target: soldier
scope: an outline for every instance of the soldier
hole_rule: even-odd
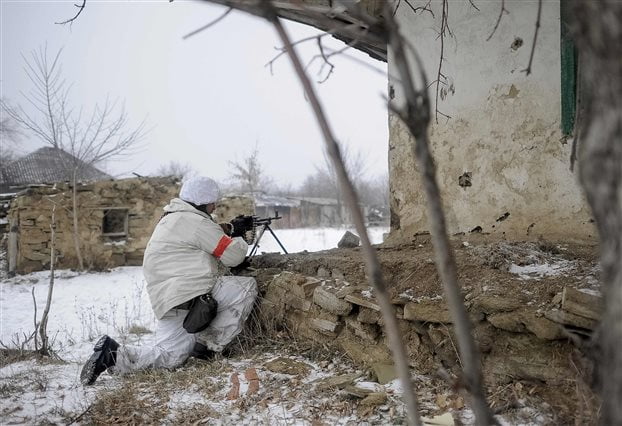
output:
[[[217,183],[208,177],[197,177],[187,180],[182,186],[179,197],[172,199],[164,209],[164,213],[156,227],[145,250],[143,268],[152,307],[157,321],[154,346],[141,346],[121,345],[107,335],[102,336],[94,347],[94,352],[81,371],[81,382],[86,385],[93,384],[101,373],[109,369],[112,374],[122,374],[145,368],[171,368],[181,365],[190,356],[207,359],[219,352],[239,334],[252,308],[257,295],[257,286],[253,277],[223,276],[226,269],[244,262],[248,247],[247,243],[240,237],[230,238],[211,216],[221,195]],[[183,324],[193,303],[201,302],[203,311],[198,314],[214,317],[205,330],[197,334],[188,332]],[[217,313],[209,312],[217,304]]]

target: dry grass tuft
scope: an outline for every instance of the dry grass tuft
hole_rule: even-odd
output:
[[[141,325],[133,324],[128,330],[128,334],[141,335],[147,334],[151,334],[152,332],[151,330]]]
[[[29,350],[9,349],[0,349],[0,369],[8,365],[18,362],[39,358],[40,356],[37,352]]]
[[[171,419],[172,412],[170,405],[174,394],[190,390],[194,393],[202,394],[206,399],[212,396],[224,387],[226,383],[218,378],[226,368],[225,363],[220,360],[205,362],[193,360],[185,366],[176,370],[156,369],[144,370],[123,377],[123,384],[117,389],[100,392],[85,418],[85,423],[104,424],[147,424],[169,422],[176,424],[184,424],[200,422],[205,419],[211,419],[218,415],[205,404],[196,403],[182,409]]]
[[[10,349],[3,348],[5,349],[0,349],[0,368],[1,368],[14,363],[35,359],[40,364],[65,364],[65,362],[56,356],[44,356],[36,351],[32,350]]]
[[[148,392],[137,383],[129,380],[124,383],[124,386],[113,390],[109,390],[99,393],[97,398],[84,418],[85,424],[146,424],[161,423],[168,413],[167,405],[168,401],[168,393],[160,391],[152,392]]]

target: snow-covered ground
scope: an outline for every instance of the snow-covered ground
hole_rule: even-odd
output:
[[[0,368],[0,388],[7,390],[19,388],[18,397],[10,392],[0,398],[0,418],[5,422],[28,423],[46,421],[63,423],[69,413],[79,413],[92,402],[97,388],[83,388],[78,381],[81,366],[91,353],[94,340],[105,333],[123,342],[149,344],[152,340],[155,321],[145,289],[142,267],[120,267],[107,272],[80,273],[64,270],[56,271],[52,305],[47,326],[52,343],[52,348],[66,364],[48,364],[31,360],[14,363]],[[35,314],[34,297],[37,307],[37,322],[41,316],[46,299],[50,275],[48,270],[2,280],[0,288],[0,346],[8,348],[19,348],[34,330]],[[298,229],[276,230],[276,234],[289,252],[314,251],[334,248],[347,228],[326,229]],[[262,237],[259,253],[280,250],[272,235],[267,234]],[[380,243],[387,228],[370,228],[370,238],[373,243]],[[108,377],[101,381],[104,385],[114,385],[117,379]],[[31,340],[24,348],[34,348]]]
[[[357,235],[359,234],[352,228],[342,227],[340,228],[310,228],[288,229],[273,229],[274,233],[289,253],[296,253],[306,250],[310,252],[336,248],[339,241],[347,230]],[[263,252],[277,252],[282,251],[275,239],[267,230],[261,238],[257,253],[261,254]],[[383,235],[389,232],[389,227],[374,226],[367,229],[368,235],[372,244],[378,244],[383,242]]]
[[[53,334],[56,349],[62,358],[69,361],[84,359],[90,351],[90,345],[84,342],[91,342],[102,334],[122,336],[132,340],[149,340],[150,334],[129,334],[140,326],[153,331],[154,319],[145,288],[141,267],[121,267],[109,272],[82,274],[69,271],[57,271],[53,300],[54,306],[49,316],[48,328]],[[24,334],[29,335],[34,328],[34,316],[33,291],[37,302],[39,319],[47,296],[48,270],[3,280],[0,290],[0,341],[8,346],[15,347],[24,340]],[[275,233],[288,252],[313,251],[335,248],[339,240],[348,228],[305,228],[297,229],[276,230]],[[260,241],[259,253],[279,251],[278,244],[271,234],[265,234]],[[389,232],[387,227],[373,227],[368,231],[373,244],[382,242],[383,233]]]
[[[277,347],[277,352],[264,352],[217,360],[209,365],[211,373],[190,366],[159,380],[147,379],[139,383],[139,403],[157,410],[166,410],[166,417],[156,420],[149,416],[149,407],[127,421],[142,423],[193,423],[201,419],[182,417],[200,406],[211,412],[209,424],[267,424],[308,425],[317,419],[316,424],[391,424],[404,419],[404,406],[399,397],[399,385],[396,380],[384,386],[367,381],[363,373],[342,358],[320,362],[294,354],[285,355],[289,360],[306,364],[310,370],[308,374],[299,377],[272,371],[267,365],[276,358],[284,356]],[[47,362],[33,359],[7,363],[0,358],[0,424],[57,424],[80,423],[80,414],[90,410],[89,416],[97,411],[96,399],[104,393],[118,393],[127,386],[123,379],[105,374],[91,387],[83,387],[78,380],[81,366],[92,352],[93,341],[103,334],[108,334],[122,342],[148,344],[152,341],[155,321],[145,289],[142,267],[120,267],[107,272],[81,273],[57,270],[48,327],[53,349],[63,362]],[[37,321],[40,317],[47,295],[50,272],[44,271],[2,280],[0,290],[0,346],[18,349],[33,330],[35,312],[33,296],[37,305]],[[276,230],[277,235],[290,252],[322,250],[335,247],[346,229]],[[351,395],[339,390],[317,391],[317,382],[347,373],[361,376],[353,382],[360,389],[386,394],[386,401],[372,410],[352,411]],[[454,424],[450,414],[437,403],[439,396],[433,392],[434,387],[426,385],[430,378],[418,376],[417,381],[422,389],[430,389],[419,396],[423,414],[429,417],[439,415],[437,424]],[[279,251],[271,235],[264,235],[260,251]],[[372,243],[380,243],[386,228],[373,228],[370,232]],[[259,389],[251,396],[250,369],[256,373]],[[228,399],[234,386],[234,374],[239,382],[239,398]],[[541,424],[547,422],[534,414],[526,424]],[[176,374],[193,376],[194,382],[184,383]],[[469,410],[462,410],[459,416],[471,424]],[[165,400],[158,399],[158,392],[165,394]],[[200,390],[208,382],[209,391]]]

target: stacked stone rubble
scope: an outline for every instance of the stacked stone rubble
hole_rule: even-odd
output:
[[[391,364],[391,356],[380,310],[369,287],[364,283],[347,282],[342,278],[334,278],[321,266],[318,276],[307,276],[293,272],[283,271],[262,284],[265,292],[261,305],[261,317],[265,324],[286,328],[295,337],[308,339],[338,348],[355,361],[374,369],[379,365]],[[465,300],[474,329],[475,338],[482,353],[483,368],[487,380],[493,383],[503,383],[516,379],[528,379],[554,383],[573,374],[569,355],[573,348],[568,341],[568,334],[582,325],[587,333],[596,321],[562,310],[550,309],[543,311],[520,302],[498,295],[467,293]],[[456,374],[460,371],[457,342],[453,333],[450,314],[441,296],[414,300],[408,297],[397,297],[393,301],[399,325],[412,367],[422,373],[434,373],[440,369],[453,370]],[[568,318],[572,319],[574,329],[568,329]]]

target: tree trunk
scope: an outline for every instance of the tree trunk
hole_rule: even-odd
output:
[[[41,346],[40,353],[43,355],[50,356],[49,347],[49,341],[47,333],[47,323],[51,304],[54,285],[55,273],[55,226],[56,228],[55,215],[56,205],[54,204],[52,211],[52,217],[50,226],[51,230],[51,235],[50,248],[51,252],[50,267],[50,279],[46,303],[39,326],[39,334],[41,338]],[[35,310],[36,308],[36,301],[35,303]]]
[[[580,101],[583,109],[579,126],[578,141],[580,178],[593,213],[600,239],[602,279],[605,307],[600,333],[601,359],[595,360],[601,369],[603,403],[600,422],[604,425],[622,424],[622,328],[622,84],[621,80],[622,72],[622,4],[619,0],[581,1],[576,0],[574,4],[572,28],[579,49],[581,86]]]
[[[72,208],[73,228],[72,233],[76,255],[78,262],[78,269],[83,272],[84,269],[84,263],[82,255],[80,242],[79,237],[78,209],[77,190],[77,171],[78,170],[74,169],[72,175]]]

